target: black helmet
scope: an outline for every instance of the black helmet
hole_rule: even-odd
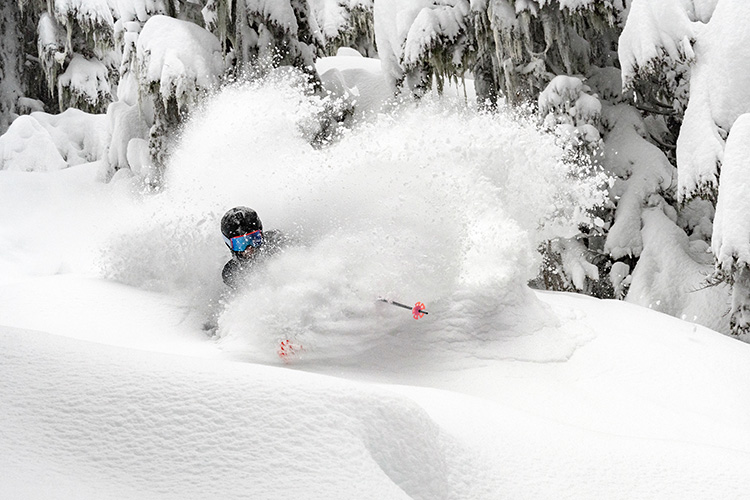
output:
[[[262,223],[257,214],[254,210],[244,206],[240,206],[231,209],[224,214],[221,221],[221,232],[227,238],[231,238],[255,231],[263,229]]]

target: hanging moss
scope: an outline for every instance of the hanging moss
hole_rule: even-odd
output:
[[[502,16],[508,11],[495,11],[497,5],[489,1],[485,9],[474,12],[470,19],[472,42],[475,51],[464,64],[486,81],[490,75],[493,79],[487,87],[493,87],[504,94],[512,103],[534,99],[555,74],[586,74],[591,64],[606,65],[606,59],[615,48],[618,34],[615,24],[616,16],[611,6],[599,2],[573,11],[563,8],[555,0],[533,11],[523,10],[517,14],[513,25],[504,24]]]
[[[322,88],[314,64],[315,55],[323,51],[323,44],[310,29],[308,3],[296,0],[292,0],[290,5],[294,12],[297,24],[297,32],[292,32],[285,26],[280,25],[262,12],[247,10],[244,0],[239,2],[234,22],[236,42],[235,46],[236,64],[234,77],[244,77],[248,74],[261,74],[269,69],[280,66],[291,66],[299,69],[307,74],[316,89]]]
[[[236,42],[235,33],[233,28],[234,4],[233,0],[208,0],[204,9],[213,16],[213,23],[206,23],[206,28],[218,37],[221,43],[223,52],[226,54],[234,47]]]

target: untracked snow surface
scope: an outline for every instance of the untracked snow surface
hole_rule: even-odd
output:
[[[212,100],[185,131],[160,193],[143,193],[138,180],[122,171],[105,184],[102,163],[84,163],[49,172],[0,170],[0,499],[358,499],[491,500],[503,498],[596,499],[741,499],[750,491],[750,385],[750,346],[709,330],[632,304],[530,290],[524,283],[537,271],[536,242],[574,227],[583,215],[576,207],[596,202],[595,180],[572,180],[553,140],[522,121],[470,112],[449,99],[426,101],[388,114],[380,107],[327,147],[315,149],[307,143],[326,104],[303,97],[286,82],[227,89]],[[244,290],[228,295],[219,277],[228,255],[217,226],[225,209],[241,204],[257,209],[266,227],[286,233],[290,245],[255,271]],[[379,297],[427,304],[428,315],[415,322],[407,311],[375,300]],[[281,360],[278,342],[289,339],[296,353]]]

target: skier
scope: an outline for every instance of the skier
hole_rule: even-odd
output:
[[[248,207],[238,206],[227,211],[221,219],[221,231],[225,242],[232,253],[232,259],[225,264],[222,273],[222,278],[225,284],[234,289],[238,288],[242,283],[247,271],[260,261],[279,250],[283,242],[283,238],[279,232],[274,230],[264,231],[262,223],[256,212]]]

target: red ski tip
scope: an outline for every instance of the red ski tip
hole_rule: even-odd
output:
[[[290,363],[294,359],[298,357],[304,349],[302,345],[294,343],[291,340],[287,339],[281,341],[279,345],[279,349],[277,351],[278,355],[284,363]]]

